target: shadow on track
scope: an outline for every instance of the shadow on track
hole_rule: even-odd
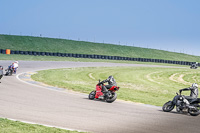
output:
[[[174,114],[187,116],[192,116],[187,113],[181,113],[174,111],[169,112],[165,112],[162,110],[157,110],[164,113],[169,113]]]
[[[88,98],[83,98],[83,99],[91,101],[95,101],[96,103],[96,101],[100,102],[109,103],[104,100],[96,99],[91,100]]]

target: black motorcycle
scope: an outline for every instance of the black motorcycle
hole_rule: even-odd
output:
[[[195,64],[192,64],[190,67],[190,69],[197,69],[199,67]]]
[[[174,97],[173,101],[169,101],[164,104],[162,108],[164,112],[169,112],[173,110],[176,105],[176,111],[180,113],[188,113],[192,116],[198,116],[200,113],[200,98],[192,99],[187,99],[189,102],[190,103],[189,106],[186,106],[186,103],[183,101],[187,98],[185,96],[180,94],[180,96],[177,92],[176,94],[178,94]]]
[[[8,67],[5,71],[6,71],[5,77],[6,76],[11,76],[14,72],[15,70],[13,66],[11,65],[9,66]]]

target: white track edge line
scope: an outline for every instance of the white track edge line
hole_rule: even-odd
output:
[[[43,88],[49,90],[63,93],[69,93],[75,95],[88,95],[83,93],[70,92],[59,90],[51,89],[47,87],[35,84],[29,83],[25,81],[24,81],[18,77],[23,74],[28,73],[29,72],[22,72],[24,73],[20,73],[16,75],[16,78],[20,81],[27,84],[34,86]],[[53,86],[52,85],[52,87],[53,87]],[[67,89],[66,88],[66,90],[67,90]]]

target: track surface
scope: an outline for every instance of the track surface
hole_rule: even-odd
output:
[[[175,112],[167,113],[163,112],[160,107],[156,107],[128,102],[125,102],[118,100],[111,104],[105,102],[88,100],[87,94],[72,93],[64,91],[54,91],[22,82],[15,77],[17,76],[11,76],[9,77],[3,77],[0,84],[0,117],[9,118],[24,121],[61,127],[99,133],[170,133],[186,133],[191,132],[196,133],[200,132],[200,116],[194,117],[183,114],[179,114]],[[20,61],[20,68],[18,73],[45,69],[75,67],[107,66],[145,66],[149,67],[148,65],[103,63],[85,62],[54,62],[46,61],[48,62],[36,61]],[[7,67],[12,61],[0,61],[0,65]],[[159,66],[150,66],[154,68]]]

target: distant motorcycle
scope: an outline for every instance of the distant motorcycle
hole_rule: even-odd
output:
[[[162,108],[164,112],[169,112],[173,110],[176,105],[176,111],[182,113],[188,113],[192,116],[198,116],[200,113],[200,98],[192,99],[193,100],[188,100],[190,104],[189,106],[186,106],[186,102],[185,104],[184,99],[186,99],[185,96],[180,94],[176,93],[177,94],[174,98],[173,101],[169,101],[164,104]],[[175,100],[176,99],[178,100]]]
[[[107,94],[104,94],[102,91],[102,87],[104,84],[100,82],[100,79],[99,82],[96,86],[96,90],[92,91],[89,95],[88,97],[90,100],[97,99],[104,100],[109,103],[110,103],[114,102],[117,98],[117,93],[116,95],[115,91],[118,91],[120,87],[114,86],[113,86],[109,89],[108,90]]]
[[[5,77],[6,76],[11,76],[14,72],[15,70],[13,66],[11,65],[9,66],[8,67],[5,71],[6,71]]]
[[[192,64],[190,67],[190,69],[197,69],[199,67],[195,64]]]

